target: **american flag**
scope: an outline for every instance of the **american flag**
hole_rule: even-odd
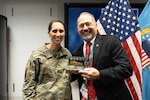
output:
[[[133,100],[142,100],[142,67],[147,64],[148,56],[147,58],[144,51],[142,48],[141,35],[139,25],[137,19],[137,17],[133,11],[128,1],[126,0],[110,0],[106,6],[102,11],[102,13],[100,17],[97,22],[98,26],[98,32],[101,34],[106,34],[117,35],[119,38],[128,56],[131,63],[131,65],[133,69],[133,75],[125,80],[128,87],[133,98]]]

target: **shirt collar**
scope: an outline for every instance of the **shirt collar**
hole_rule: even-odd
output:
[[[92,44],[93,46],[96,36],[90,41]],[[86,44],[86,41],[84,39],[84,44]]]

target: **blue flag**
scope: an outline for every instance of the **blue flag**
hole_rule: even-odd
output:
[[[150,9],[150,0],[148,0],[147,4],[146,5],[140,15],[138,19],[140,26],[142,38],[142,45],[149,58],[150,58],[150,11],[149,13]],[[150,64],[149,64],[145,66],[142,71],[142,76],[143,80],[142,87],[142,100],[150,100],[150,94],[149,96],[150,92],[150,77],[149,79],[150,75]]]

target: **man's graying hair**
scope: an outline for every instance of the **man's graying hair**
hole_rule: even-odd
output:
[[[82,12],[79,16],[77,20],[78,22],[79,17],[82,15],[90,15],[93,21],[96,22],[95,18],[91,13],[87,12]]]

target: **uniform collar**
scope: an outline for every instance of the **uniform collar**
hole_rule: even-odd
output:
[[[60,51],[57,51],[51,50],[46,47],[47,43],[46,42],[44,46],[45,50],[46,51],[44,51],[47,58],[51,58],[54,57],[55,58],[59,58],[63,56],[67,56],[68,53],[66,52],[64,47],[61,46],[59,50]]]

